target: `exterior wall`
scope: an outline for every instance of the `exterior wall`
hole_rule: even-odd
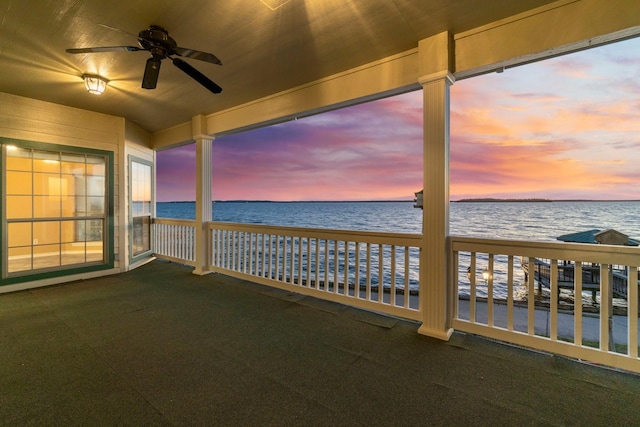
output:
[[[4,137],[37,142],[103,150],[114,153],[114,247],[115,257],[114,268],[69,276],[61,276],[29,282],[0,286],[0,292],[5,292],[65,282],[90,277],[95,277],[119,272],[121,267],[123,239],[121,235],[122,223],[121,212],[123,207],[121,196],[123,189],[122,182],[124,159],[123,154],[125,123],[123,118],[82,110],[3,93],[0,93],[0,136]]]

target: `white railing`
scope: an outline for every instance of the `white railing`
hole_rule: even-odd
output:
[[[640,249],[620,246],[531,242],[450,237],[451,277],[455,295],[461,295],[454,301],[452,325],[455,329],[623,369],[640,372],[638,317],[638,267],[640,263]],[[616,273],[617,294],[622,294],[621,285],[627,298],[616,298],[614,294],[614,269],[624,270],[625,284],[620,285],[620,273]],[[597,283],[587,278],[596,269]]]
[[[300,293],[416,320],[421,319],[418,304],[419,250],[422,239],[420,235],[392,233],[381,233],[286,227],[213,222],[209,223],[211,250],[210,270]]]
[[[153,234],[153,251],[155,256],[159,258],[182,263],[188,265],[195,266],[195,221],[189,220],[154,218],[152,226]]]
[[[452,298],[452,327],[458,330],[640,373],[638,316],[640,249],[619,246],[496,240],[450,237],[450,287]],[[419,303],[420,247],[423,236],[414,234],[380,233],[211,222],[208,226],[208,270],[299,293],[415,320],[422,320],[422,308]],[[195,222],[187,220],[153,219],[154,252],[157,257],[195,266]]]

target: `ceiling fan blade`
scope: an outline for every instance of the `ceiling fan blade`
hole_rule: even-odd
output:
[[[161,58],[152,57],[147,60],[144,74],[142,84],[142,88],[149,89],[155,89],[157,84],[160,69],[161,65]]]
[[[214,55],[210,53],[200,51],[192,49],[185,48],[179,47],[172,49],[177,55],[190,58],[208,62],[213,63],[219,65],[223,65],[219,58]]]
[[[105,24],[98,23],[97,25],[98,25],[107,29],[119,32],[127,35],[136,39],[138,39],[138,36],[134,34],[128,32],[119,28],[118,28]]]
[[[186,62],[178,58],[170,58],[175,66],[187,74],[203,86],[215,94],[221,93],[222,88],[212,81],[210,79]]]
[[[106,46],[104,47],[99,47],[77,48],[72,48],[66,49],[67,53],[75,54],[90,53],[113,52],[124,51],[138,51],[143,49],[133,46]]]

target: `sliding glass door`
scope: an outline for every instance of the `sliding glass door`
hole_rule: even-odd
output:
[[[151,254],[151,226],[153,201],[152,196],[152,163],[131,156],[129,160],[130,194],[130,261],[134,262]]]

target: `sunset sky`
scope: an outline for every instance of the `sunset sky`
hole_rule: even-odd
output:
[[[495,73],[456,82],[451,89],[451,119],[450,200],[481,197],[573,199],[640,199],[640,42],[638,38]],[[218,200],[411,200],[414,193],[422,188],[422,92],[410,93],[248,132],[216,139],[213,143],[213,199]],[[191,145],[157,153],[157,201],[195,200],[195,146]]]

